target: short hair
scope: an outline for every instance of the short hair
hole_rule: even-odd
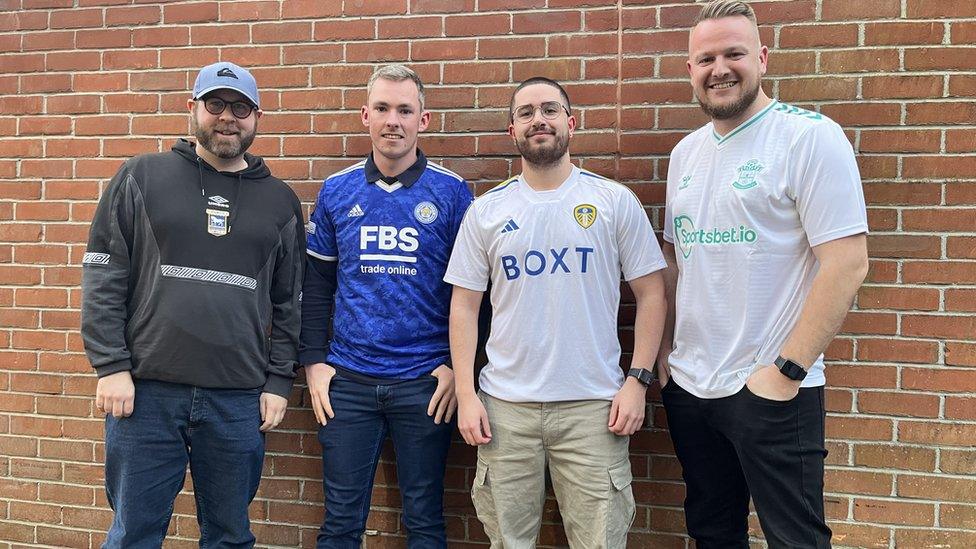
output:
[[[531,85],[542,84],[552,87],[558,90],[568,112],[571,112],[571,104],[567,93],[563,87],[557,82],[548,78],[540,76],[536,76],[527,79],[520,83],[518,87],[513,91],[510,102],[510,122],[514,120],[514,106],[515,95],[522,89]]]
[[[367,88],[367,97],[370,95],[374,84],[376,80],[381,79],[395,82],[399,82],[409,80],[415,83],[418,91],[418,95],[420,106],[420,111],[424,110],[425,99],[424,86],[418,74],[408,67],[400,64],[392,64],[380,67],[374,71],[368,81]]]
[[[737,0],[712,0],[705,5],[695,20],[694,26],[705,20],[736,16],[743,16],[750,20],[754,25],[758,25],[756,16],[752,8],[745,2]]]

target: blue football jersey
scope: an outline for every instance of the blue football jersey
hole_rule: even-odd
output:
[[[443,279],[461,221],[473,198],[464,178],[421,157],[426,164],[417,179],[408,185],[399,182],[369,181],[367,177],[367,161],[362,161],[331,176],[324,181],[307,228],[308,255],[322,260],[338,261],[332,339],[327,360],[331,364],[370,376],[398,379],[410,379],[425,375],[449,360],[448,319],[452,288]]]

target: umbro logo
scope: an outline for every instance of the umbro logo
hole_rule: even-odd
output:
[[[358,203],[347,213],[347,217],[360,217],[364,215],[364,211],[363,210]]]
[[[208,205],[216,207],[229,208],[229,201],[221,196],[219,195],[215,195],[208,198]]]
[[[217,77],[228,77],[238,79],[238,78],[230,68],[225,68],[220,69],[217,73]]]
[[[509,219],[502,229],[501,234],[512,232],[517,230],[520,228],[517,224],[514,219]]]

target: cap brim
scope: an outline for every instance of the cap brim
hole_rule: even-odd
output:
[[[249,94],[237,88],[226,85],[215,85],[202,90],[193,97],[194,100],[204,96],[209,93],[216,90],[225,89],[231,90],[240,93],[248,99],[255,107],[260,108],[260,106],[257,100]]]

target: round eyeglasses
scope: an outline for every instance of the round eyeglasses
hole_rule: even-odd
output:
[[[250,116],[251,112],[257,108],[245,101],[240,101],[228,102],[218,97],[211,97],[203,100],[205,108],[210,114],[217,116],[223,113],[229,104],[233,116],[239,119],[244,119]]]
[[[532,105],[522,105],[513,110],[513,119],[521,123],[526,123],[532,120],[535,114],[536,110],[540,111],[544,119],[553,120],[557,118],[563,110],[567,116],[571,116],[569,110],[561,103],[557,101],[543,102],[539,107]]]

